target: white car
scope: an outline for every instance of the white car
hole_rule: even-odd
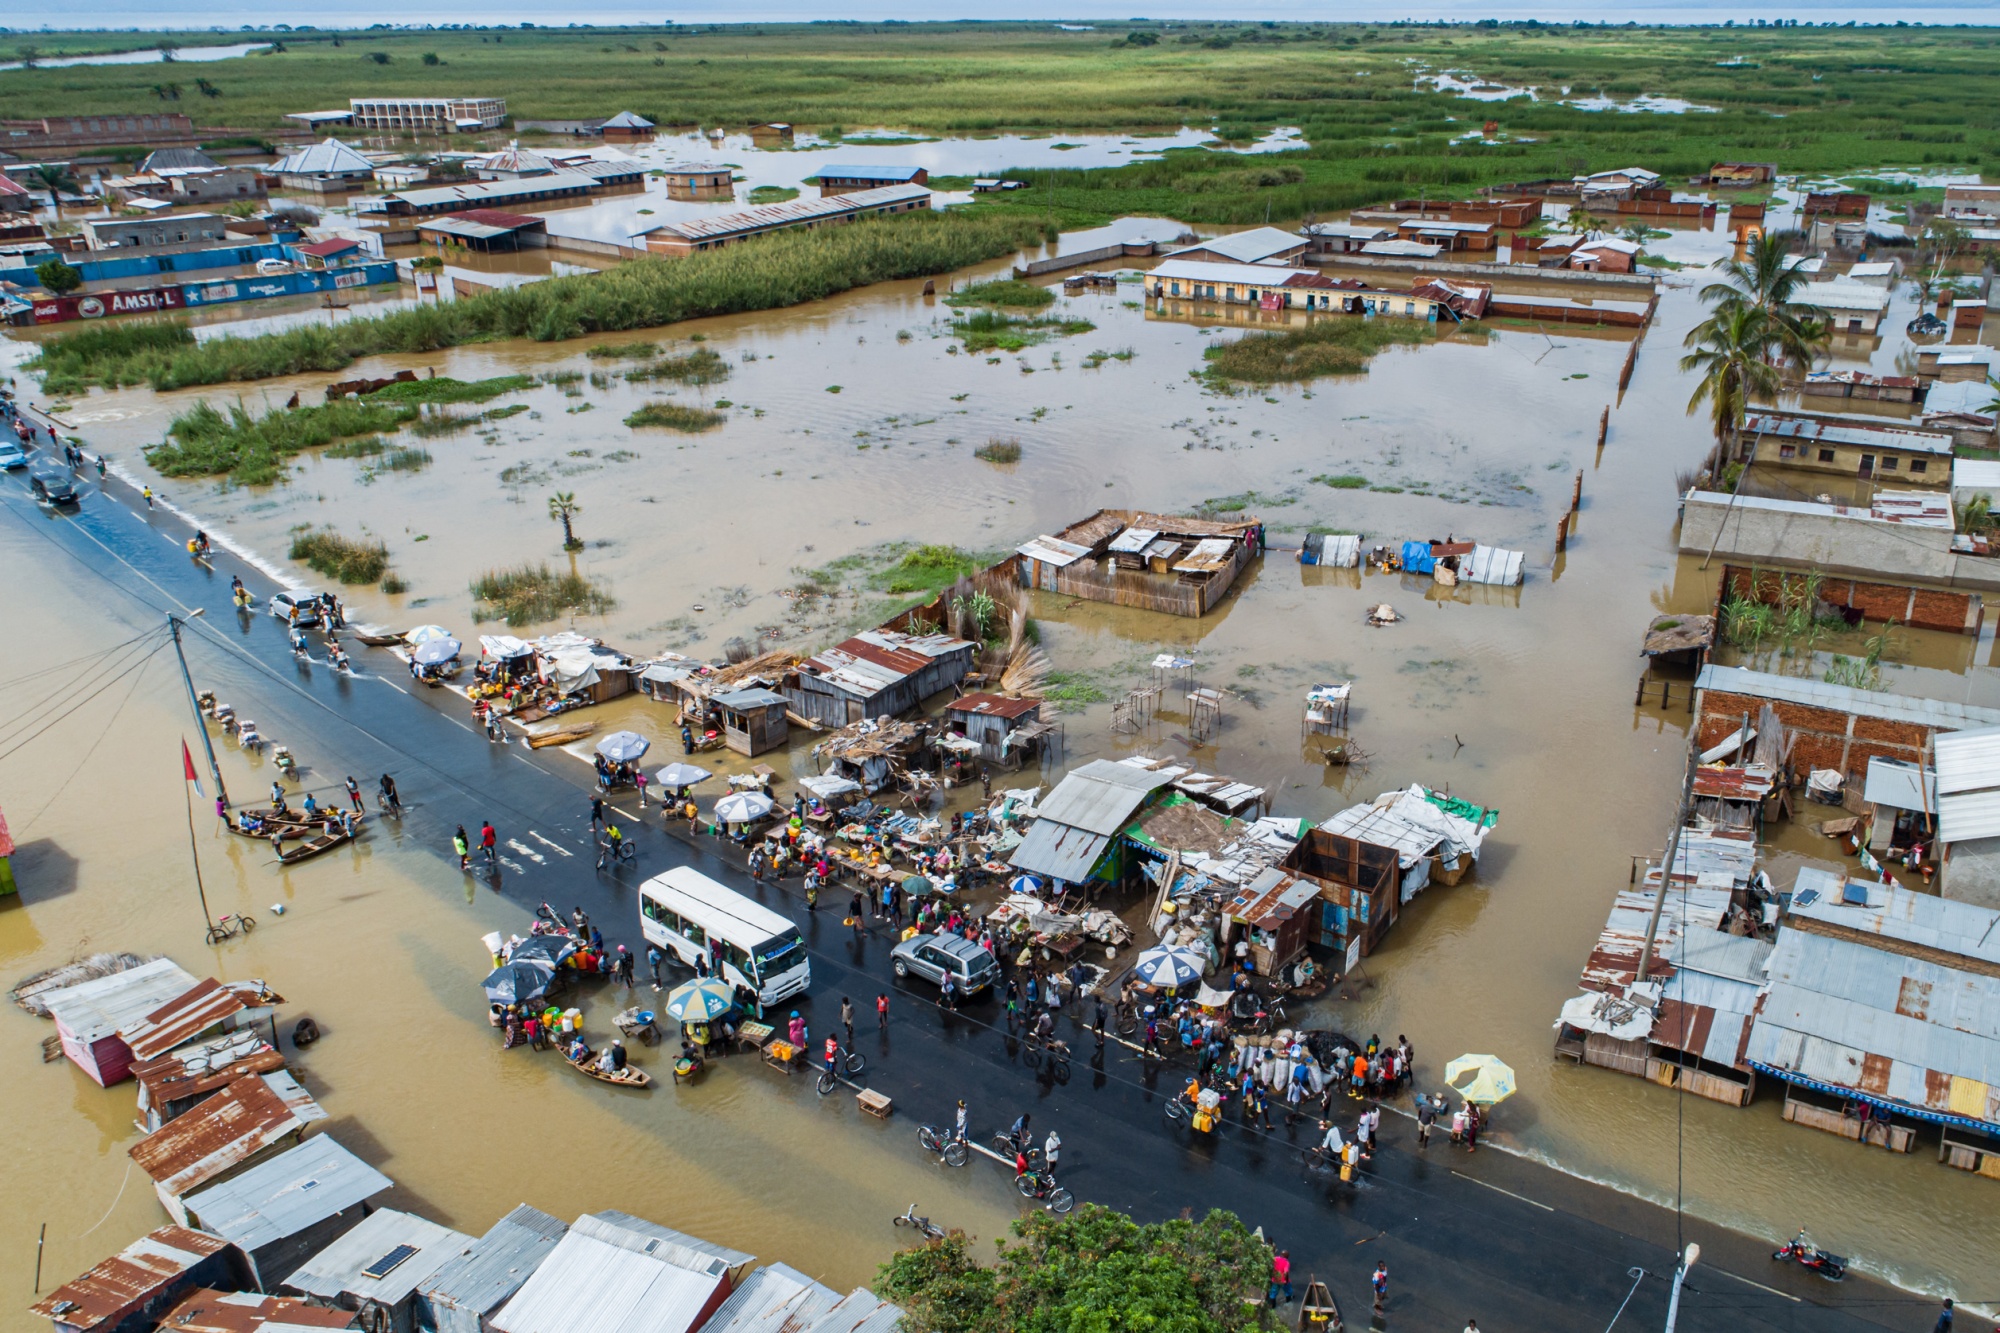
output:
[[[13,470],[27,466],[29,460],[27,454],[18,442],[6,439],[0,439],[0,469]]]
[[[321,623],[323,602],[321,594],[315,591],[279,591],[272,596],[267,607],[270,615],[302,628],[316,627]]]
[[[287,274],[293,271],[295,266],[290,261],[272,258],[267,258],[256,261],[256,271],[259,276],[275,276]]]

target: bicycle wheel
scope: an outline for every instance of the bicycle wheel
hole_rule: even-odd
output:
[[[1070,1065],[1068,1059],[1063,1057],[1056,1057],[1051,1066],[1051,1077],[1058,1083],[1066,1084],[1070,1076]]]
[[[963,1167],[968,1159],[968,1147],[964,1142],[954,1139],[945,1145],[940,1155],[945,1164],[952,1167]]]
[[[909,1226],[914,1226],[915,1224],[908,1216],[902,1215],[898,1215],[892,1218],[892,1224],[898,1227]]]
[[[830,1071],[822,1071],[817,1082],[817,1092],[822,1096],[830,1094],[838,1084],[838,1078]]]
[[[848,1052],[845,1058],[845,1068],[849,1073],[858,1074],[866,1068],[866,1061],[864,1056],[857,1052]]]
[[[1188,1112],[1185,1105],[1180,1099],[1176,1099],[1167,1103],[1164,1113],[1167,1120],[1177,1123],[1187,1120]]]
[[[1135,1017],[1121,1016],[1116,1021],[1116,1031],[1123,1037],[1130,1037],[1137,1031],[1138,1025]]]
[[[946,1150],[947,1144],[940,1134],[930,1125],[921,1126],[918,1132],[920,1144],[927,1152],[934,1154],[941,1154]]]
[[[246,934],[255,929],[256,922],[254,918],[246,915],[240,918],[241,928]]]
[[[1035,1197],[1038,1187],[1038,1183],[1030,1172],[1016,1177],[1017,1191],[1024,1197]]]
[[[1057,1186],[1049,1194],[1047,1201],[1048,1206],[1058,1214],[1067,1214],[1073,1209],[1075,1201],[1070,1192],[1063,1188]]]
[[[1031,1043],[1024,1047],[1022,1054],[1022,1064],[1031,1069],[1038,1069],[1042,1060],[1042,1052],[1038,1045]]]
[[[207,935],[207,942],[211,944],[218,944],[230,938],[230,932],[222,927],[213,925],[208,928]]]

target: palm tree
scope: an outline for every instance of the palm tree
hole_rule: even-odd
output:
[[[77,187],[77,182],[67,167],[59,163],[39,163],[31,170],[31,176],[48,190],[52,207],[57,218],[61,217],[60,193],[64,190],[74,191]]]
[[[1720,457],[1725,462],[1737,452],[1744,415],[1752,398],[1774,396],[1781,387],[1780,369],[1766,355],[1780,338],[1773,328],[1773,317],[1753,304],[1726,304],[1688,334],[1685,345],[1693,349],[1679,361],[1681,370],[1701,376],[1686,409],[1691,414],[1705,402],[1710,405]]]
[[[551,495],[548,501],[550,516],[562,524],[564,535],[563,548],[567,551],[582,550],[583,543],[573,535],[572,517],[582,511],[573,493],[559,492]]]
[[[1713,265],[1724,274],[1724,280],[1704,287],[1699,295],[1713,307],[1711,317],[1690,334],[1689,347],[1711,339],[1727,316],[1738,309],[1752,309],[1762,314],[1766,343],[1757,356],[1772,366],[1809,370],[1827,336],[1828,321],[1825,312],[1802,298],[1808,286],[1806,276],[1791,261],[1790,243],[1798,233],[1783,231],[1763,234],[1748,245],[1744,259],[1723,259]]]

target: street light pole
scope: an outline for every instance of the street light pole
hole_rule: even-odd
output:
[[[1683,1283],[1689,1271],[1698,1260],[1700,1253],[1698,1244],[1690,1242],[1687,1246],[1674,1278],[1665,1325],[1665,1333],[1674,1333]]]
[[[207,731],[182,648],[180,632],[185,622],[169,613],[167,619],[170,633],[196,725],[197,732],[203,740],[206,755],[218,795],[218,813],[227,810],[229,803],[210,735]],[[191,615],[196,618],[204,613],[198,608]]]

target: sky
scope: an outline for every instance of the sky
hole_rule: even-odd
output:
[[[0,26],[26,32],[54,28],[206,28],[320,20],[345,26],[469,23],[696,23],[810,21],[818,19],[909,20],[997,17],[985,0],[745,0],[729,5],[710,0],[591,0],[551,5],[545,0],[410,0],[402,5],[378,0],[348,0],[318,15],[235,0],[143,4],[128,0],[74,0],[61,8],[58,23],[47,5],[0,0]],[[1157,3],[1153,0],[1019,0],[1005,7],[1006,18],[1051,21],[1127,18],[1328,21],[1534,19],[1555,23],[1635,20],[1646,23],[1716,23],[1762,18],[1822,22],[2000,23],[2000,0],[1936,0],[1901,6],[1827,0],[1811,4],[1745,4],[1728,0],[1631,0],[1609,11],[1603,5],[1542,0],[1397,0],[1367,5],[1331,5],[1319,0],[1229,0],[1225,3]]]

